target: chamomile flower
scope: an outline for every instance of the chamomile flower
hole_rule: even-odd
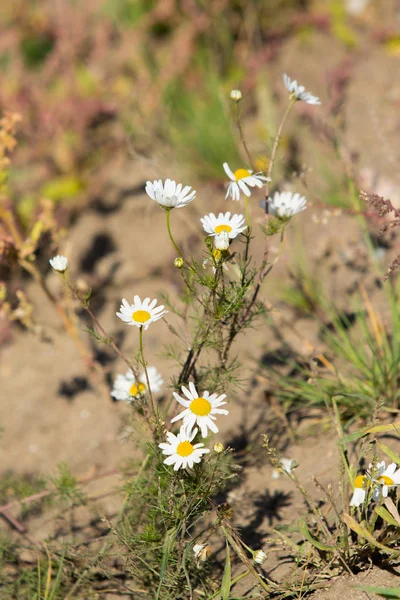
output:
[[[211,550],[209,546],[205,544],[195,544],[193,547],[193,552],[197,561],[204,562],[206,561],[209,556],[211,552]]]
[[[178,184],[174,181],[168,178],[164,182],[160,179],[152,182],[147,180],[145,190],[149,197],[158,203],[163,209],[168,210],[185,206],[195,198],[196,191],[192,190],[191,186],[184,186],[180,183]]]
[[[230,98],[235,102],[240,102],[243,96],[241,91],[236,89],[232,89],[230,93]]]
[[[120,374],[117,375],[114,381],[113,388],[110,395],[117,400],[130,401],[142,397],[147,391],[147,383],[145,371],[139,376],[138,382],[130,368],[124,375]],[[148,376],[150,388],[152,393],[159,393],[164,382],[162,377],[154,366],[147,367]]]
[[[277,480],[275,479],[279,479],[280,475],[285,472],[289,474],[290,474],[294,466],[296,466],[296,462],[294,460],[287,458],[282,457],[279,461],[280,465],[279,467],[275,467],[272,472],[272,479]]]
[[[247,228],[243,215],[237,214],[231,215],[229,211],[224,214],[219,212],[218,217],[213,213],[206,215],[200,219],[204,230],[211,236],[215,236],[223,232],[227,233],[230,239],[234,239]]]
[[[303,101],[308,104],[315,105],[320,105],[321,103],[318,97],[315,96],[305,90],[304,86],[299,85],[296,80],[292,80],[287,74],[284,74],[283,77],[284,84],[289,93],[294,96],[297,101]]]
[[[186,427],[189,434],[193,429],[196,423],[200,429],[203,438],[207,437],[208,433],[208,428],[215,433],[219,431],[214,422],[217,414],[227,415],[228,411],[219,407],[227,403],[223,401],[226,397],[226,393],[219,396],[215,393],[210,395],[208,391],[204,391],[202,395],[199,395],[193,382],[189,382],[189,390],[184,386],[180,387],[186,399],[173,392],[174,397],[181,405],[185,407],[184,411],[172,419],[171,422],[175,422],[183,418],[183,427]]]
[[[193,468],[195,463],[200,463],[203,455],[210,452],[210,450],[203,447],[204,443],[191,444],[198,431],[197,427],[190,433],[188,432],[186,427],[183,425],[180,429],[180,431],[177,436],[170,432],[167,433],[167,443],[160,443],[159,446],[163,453],[168,457],[164,460],[164,464],[169,465],[174,465],[174,470],[176,471],[180,469]]]
[[[129,304],[126,299],[123,299],[121,304],[120,311],[116,313],[120,319],[129,325],[133,325],[139,327],[143,327],[146,331],[150,324],[162,318],[162,317],[169,312],[165,310],[163,305],[156,307],[157,302],[156,298],[150,302],[150,298],[146,298],[142,301],[139,296],[135,295],[133,304]]]
[[[307,199],[299,194],[290,192],[275,192],[273,198],[269,197],[268,200],[268,212],[281,218],[289,218],[298,213],[301,212],[307,208]]]
[[[49,262],[52,268],[56,271],[62,273],[66,271],[68,267],[68,258],[64,256],[60,255],[56,255],[56,256],[50,259]]]
[[[258,564],[263,564],[267,557],[266,553],[261,550],[256,550],[253,555],[253,557],[254,561]]]
[[[239,200],[241,190],[245,196],[250,197],[251,195],[250,188],[256,187],[261,188],[267,182],[272,180],[270,178],[263,176],[259,173],[253,175],[252,171],[242,168],[239,169],[233,172],[226,161],[223,165],[225,172],[231,181],[228,185],[227,192],[225,198],[231,196],[233,200]]]
[[[400,469],[396,470],[396,464],[394,463],[389,464],[387,468],[385,461],[377,463],[375,470],[371,470],[373,466],[370,463],[369,470],[363,475],[358,475],[354,481],[354,491],[350,502],[350,506],[360,506],[366,499],[368,489],[372,489],[371,499],[378,502],[381,496],[386,497],[388,496],[389,488],[400,484]]]

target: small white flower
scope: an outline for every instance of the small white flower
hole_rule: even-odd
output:
[[[269,197],[268,200],[268,212],[282,218],[288,218],[306,209],[307,207],[307,199],[299,194],[290,192],[275,192],[273,198]]]
[[[254,561],[258,564],[263,564],[263,563],[267,557],[266,552],[265,554],[262,550],[258,550],[254,552],[253,557]]]
[[[211,550],[209,546],[205,544],[195,544],[193,547],[193,551],[195,556],[197,560],[202,562],[206,561],[208,557],[210,554]]]
[[[66,271],[68,267],[68,258],[64,256],[60,255],[56,255],[56,256],[50,259],[49,262],[51,266],[55,271],[60,272],[62,273]]]
[[[182,385],[181,389],[187,399],[184,399],[175,392],[173,394],[176,400],[185,407],[184,411],[172,419],[171,422],[175,422],[183,418],[183,426],[186,427],[189,434],[193,429],[196,423],[200,429],[203,438],[207,437],[208,433],[208,428],[215,433],[219,431],[214,422],[216,419],[215,414],[227,415],[228,411],[219,407],[227,403],[223,401],[226,397],[226,393],[219,396],[215,393],[210,395],[208,391],[204,391],[200,397],[193,382],[189,382],[189,389]]]
[[[371,496],[373,501],[379,501],[382,496],[387,497],[390,488],[400,484],[400,469],[396,470],[397,464],[391,463],[386,469],[386,463],[383,461],[376,464],[375,470],[371,471],[373,465],[369,463],[369,470],[363,475],[358,475],[354,481],[354,491],[350,502],[350,506],[359,506],[365,501],[367,494],[367,490],[371,488],[372,492]]]
[[[303,101],[308,104],[315,105],[320,105],[321,103],[318,97],[315,96],[305,90],[304,86],[299,85],[296,80],[292,81],[288,75],[284,74],[283,76],[284,84],[289,93],[295,97],[297,101]]]
[[[231,216],[231,212],[226,212],[225,214],[219,213],[217,218],[213,212],[200,219],[204,230],[211,236],[215,236],[223,232],[227,233],[230,239],[233,239],[247,228],[243,215],[235,214]]]
[[[137,381],[132,371],[129,369],[124,375],[120,374],[117,375],[114,381],[113,388],[111,392],[111,396],[118,400],[128,401],[132,401],[133,399],[142,397],[147,391],[147,385],[146,376],[144,371],[139,377],[139,381]],[[148,367],[147,368],[150,387],[152,393],[159,393],[164,382],[162,377],[154,366]]]
[[[272,472],[272,479],[278,479],[283,472],[290,473],[292,470],[292,465],[296,462],[291,459],[285,458],[281,458],[279,462],[280,462],[280,467],[278,468],[274,468]]]
[[[233,200],[239,200],[241,191],[248,197],[252,196],[249,188],[255,187],[260,188],[267,182],[272,180],[258,173],[253,175],[252,171],[242,168],[239,169],[233,172],[226,161],[223,165],[225,172],[231,181],[228,185],[227,192],[225,198],[231,196]]]
[[[238,102],[243,98],[242,93],[240,90],[234,89],[230,91],[230,97],[233,101]]]
[[[134,325],[138,327],[143,327],[146,331],[150,324],[162,318],[162,317],[169,312],[165,310],[163,304],[155,308],[157,301],[156,299],[150,302],[150,298],[145,298],[142,302],[138,295],[134,295],[134,304],[129,304],[126,299],[123,299],[121,304],[120,311],[116,313],[120,319],[129,325]]]
[[[187,205],[189,203],[195,198],[196,192],[195,190],[191,191],[191,186],[187,186],[183,187],[181,183],[178,184],[174,181],[168,178],[164,183],[161,179],[153,181],[147,181],[145,190],[149,197],[155,201],[164,209],[169,210],[173,208],[180,208]]]
[[[227,232],[226,231],[222,231],[222,232],[214,237],[214,246],[216,250],[223,251],[227,250],[229,247],[230,242],[229,241],[229,236]]]
[[[180,469],[193,468],[195,463],[200,463],[203,455],[210,452],[210,450],[203,447],[204,443],[191,444],[198,431],[197,427],[189,434],[184,424],[181,426],[179,434],[175,435],[169,431],[167,434],[167,443],[160,443],[159,446],[164,454],[168,457],[164,460],[164,464],[169,465],[174,465],[174,470],[176,471]]]
[[[219,454],[223,452],[224,451],[224,447],[222,443],[218,442],[214,444],[213,449],[215,453]]]

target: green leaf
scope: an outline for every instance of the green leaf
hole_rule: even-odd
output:
[[[394,588],[386,588],[367,586],[356,586],[357,588],[366,592],[374,593],[384,598],[395,599],[400,599],[400,587]]]
[[[363,538],[371,544],[376,547],[380,549],[383,553],[399,556],[400,552],[399,550],[394,550],[382,544],[375,539],[371,533],[360,524],[352,517],[344,512],[341,516],[344,523],[351,529],[356,532],[359,536]]]
[[[387,446],[378,442],[378,445],[383,452],[394,462],[398,465],[400,465],[400,456],[394,452]]]
[[[376,514],[377,514],[384,520],[391,525],[393,525],[397,527],[400,527],[400,526],[393,517],[387,509],[382,506],[378,506],[374,509]]]
[[[75,177],[67,176],[65,177],[59,177],[51,180],[44,185],[41,190],[41,194],[45,197],[48,198],[54,202],[59,202],[66,199],[71,199],[78,195],[83,188],[83,185],[81,181]]]
[[[166,534],[163,546],[162,559],[161,563],[159,583],[156,596],[156,600],[159,600],[160,596],[161,588],[164,581],[166,572],[168,567],[169,559],[170,555],[175,543],[177,532],[177,528],[171,528]]]
[[[231,584],[231,567],[230,552],[229,545],[230,544],[226,543],[226,559],[221,589],[221,600],[227,600],[229,599]]]
[[[324,551],[329,552],[333,552],[338,548],[334,546],[328,546],[323,544],[312,536],[308,529],[306,522],[303,520],[299,520],[298,525],[299,523],[299,529],[301,534],[314,546],[318,549]]]
[[[339,444],[344,445],[357,440],[362,437],[371,433],[378,433],[397,432],[400,428],[400,422],[396,422],[388,425],[381,425],[370,427],[366,427],[346,436],[338,441]]]

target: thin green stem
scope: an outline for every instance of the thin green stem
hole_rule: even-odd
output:
[[[144,357],[143,344],[143,328],[142,325],[139,329],[139,345],[140,357],[142,365],[144,369],[147,387],[151,403],[152,411],[156,422],[156,426],[158,429],[159,421],[158,414],[154,399],[150,385],[147,368],[147,364]]]
[[[246,220],[248,228],[248,232],[250,235],[251,231],[251,217],[249,204],[249,200],[247,196],[244,196],[245,208]]]
[[[270,160],[268,168],[267,177],[271,178],[272,171],[275,161],[276,155],[281,137],[284,125],[286,121],[291,109],[296,101],[296,97],[291,96],[289,103],[286,109],[279,126],[277,134],[275,138]],[[266,199],[268,200],[270,189],[270,182],[267,182],[266,189]],[[269,211],[268,210],[268,202],[266,202],[265,212]]]
[[[250,574],[250,570],[246,570],[235,578],[231,580],[231,588],[237,583],[244,578]],[[212,596],[209,596],[207,600],[212,600],[216,598],[221,595],[221,590],[216,591]]]
[[[182,254],[180,249],[174,240],[171,232],[170,223],[170,215],[171,209],[166,209],[166,221],[168,233],[170,239],[174,247],[178,253],[178,256],[181,258]]]

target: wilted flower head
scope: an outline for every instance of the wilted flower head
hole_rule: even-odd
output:
[[[294,96],[297,101],[303,101],[309,104],[316,105],[320,105],[321,103],[318,97],[315,96],[305,90],[304,86],[299,85],[296,80],[292,81],[288,75],[284,74],[283,76],[284,84],[289,93]]]
[[[56,256],[50,259],[49,262],[51,266],[55,271],[60,272],[62,273],[66,271],[68,267],[68,258],[64,256],[60,255],[56,255]]]
[[[254,552],[253,557],[254,561],[258,564],[263,564],[263,563],[267,557],[266,552],[265,554],[262,550],[258,550]]]
[[[248,197],[252,196],[249,188],[255,187],[260,188],[267,182],[272,180],[258,173],[254,174],[251,170],[241,168],[233,172],[226,161],[223,165],[225,172],[231,181],[228,185],[226,197],[231,196],[233,200],[239,200],[241,191]]]
[[[242,93],[240,90],[234,89],[230,91],[230,97],[233,101],[238,102],[243,98]]]
[[[268,212],[281,218],[289,218],[302,211],[307,208],[307,199],[299,194],[290,192],[275,192],[273,198],[269,197],[268,200]]]
[[[150,298],[146,298],[142,301],[139,296],[135,295],[133,304],[129,304],[126,299],[123,299],[121,304],[120,311],[116,313],[120,319],[129,325],[133,325],[139,327],[143,327],[146,331],[150,324],[162,318],[162,317],[169,312],[165,310],[163,305],[156,307],[157,301],[156,299],[150,302]]]
[[[292,470],[297,464],[294,460],[286,458],[281,458],[279,461],[280,465],[279,467],[275,467],[272,472],[272,478],[274,479],[278,479],[283,472],[285,472],[289,474]]]
[[[208,557],[210,554],[211,550],[209,546],[205,544],[195,544],[193,547],[193,551],[195,556],[197,560],[202,562],[206,561]]]
[[[168,178],[164,183],[161,179],[153,181],[147,181],[145,190],[149,197],[158,203],[163,209],[168,210],[185,206],[195,198],[196,192],[195,190],[191,191],[191,186],[184,186],[180,183],[178,184],[174,181]]]

